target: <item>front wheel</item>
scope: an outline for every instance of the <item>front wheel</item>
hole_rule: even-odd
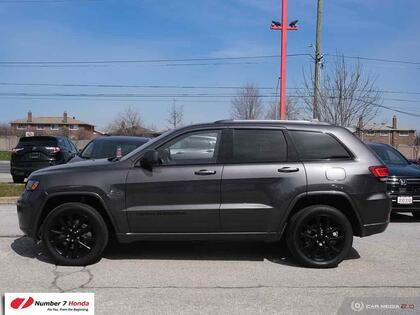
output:
[[[353,238],[353,233],[351,225],[345,215],[338,210],[332,207],[324,205],[317,205],[305,208],[296,213],[291,219],[288,227],[286,236],[288,246],[294,258],[301,264],[308,267],[323,268],[328,268],[337,266],[348,254],[352,246]]]
[[[42,232],[42,239],[47,252],[59,265],[80,266],[91,264],[100,259],[102,253],[108,242],[108,231],[107,226],[104,220],[97,210],[88,205],[80,203],[67,203],[59,206],[49,213],[44,222]]]

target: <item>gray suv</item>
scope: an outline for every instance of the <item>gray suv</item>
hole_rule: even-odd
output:
[[[34,172],[29,178],[25,191],[18,201],[17,207],[20,229],[34,239],[42,241],[47,252],[59,265],[87,265],[99,260],[111,236],[115,236],[120,243],[142,240],[201,240],[205,239],[279,241],[284,236],[295,260],[306,267],[330,267],[338,265],[349,254],[354,236],[362,237],[385,231],[389,221],[391,204],[385,188],[388,170],[366,146],[347,129],[330,125],[287,121],[238,121],[227,120],[206,124],[193,125],[172,131],[150,141],[122,158],[91,160],[52,167]]]

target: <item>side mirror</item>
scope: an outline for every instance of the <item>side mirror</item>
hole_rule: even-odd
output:
[[[153,167],[154,166],[159,164],[159,156],[157,151],[155,150],[148,150],[150,151],[146,151],[142,158],[140,162],[140,164],[143,168],[151,170]]]

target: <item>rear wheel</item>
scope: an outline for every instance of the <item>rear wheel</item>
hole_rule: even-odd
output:
[[[102,253],[108,242],[108,231],[107,226],[104,220],[97,210],[88,205],[80,203],[67,203],[59,206],[49,213],[43,224],[42,239],[47,252],[58,264],[63,265],[78,266],[91,264],[100,259]]]
[[[353,233],[351,225],[348,219],[338,210],[332,207],[324,205],[317,205],[304,208],[294,215],[290,221],[287,231],[287,244],[294,258],[301,264],[308,267],[324,268],[335,267],[348,255],[352,246],[353,238]]]
[[[23,183],[25,178],[26,177],[18,176],[12,176],[14,184],[15,183]]]

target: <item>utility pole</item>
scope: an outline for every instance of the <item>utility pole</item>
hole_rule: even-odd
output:
[[[321,69],[322,58],[321,49],[321,43],[322,21],[322,16],[323,0],[318,0],[317,11],[317,21],[316,34],[315,57],[315,68],[314,89],[314,93],[313,116],[314,119],[320,119],[319,114],[319,101],[320,97]]]
[[[279,116],[281,120],[286,119],[286,76],[287,54],[287,31],[292,30],[297,30],[297,20],[292,22],[288,25],[288,0],[282,0],[282,20],[280,24],[280,22],[272,21],[270,29],[275,30],[281,31],[281,45],[280,80],[280,88],[279,111]]]

